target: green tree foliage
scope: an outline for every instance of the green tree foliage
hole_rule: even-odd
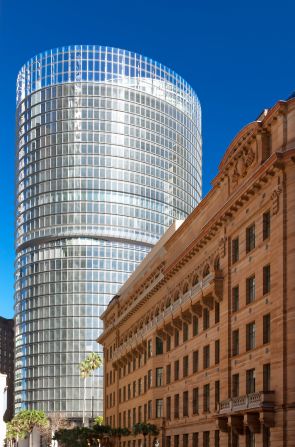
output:
[[[85,425],[86,400],[86,381],[87,377],[91,376],[94,371],[99,368],[102,364],[102,360],[99,354],[94,352],[92,352],[80,363],[79,367],[80,371],[80,375],[84,380],[84,394],[83,401],[84,399],[83,408],[83,425]]]
[[[34,427],[42,428],[48,426],[48,419],[43,411],[33,410],[23,410],[16,414],[12,421],[7,424],[7,431],[6,436],[8,440],[15,440],[24,439],[33,432]]]
[[[103,425],[95,424],[92,428],[84,427],[77,427],[70,429],[61,429],[56,432],[53,439],[58,441],[62,447],[75,447],[104,446],[106,447],[114,444],[111,442],[116,439],[121,439],[121,436],[127,436],[131,433],[128,429],[120,428],[112,428],[107,425]]]

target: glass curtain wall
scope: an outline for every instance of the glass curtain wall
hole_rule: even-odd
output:
[[[47,412],[63,412],[68,418],[81,418],[83,405],[83,380],[79,376],[79,363],[89,352],[97,350],[96,339],[103,327],[99,317],[112,297],[174,220],[185,218],[199,202],[201,195],[201,110],[196,94],[184,80],[170,69],[143,56],[124,50],[98,46],[70,46],[44,52],[28,61],[19,72],[17,83],[16,203],[16,271],[15,294],[16,337],[16,411],[25,408],[41,409]],[[101,370],[86,382],[87,418],[102,413],[103,379]]]

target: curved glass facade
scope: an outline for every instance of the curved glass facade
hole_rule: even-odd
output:
[[[201,115],[199,102],[193,90],[183,79],[171,70],[152,60],[125,50],[98,46],[70,46],[44,52],[30,60],[20,71],[17,83],[17,99],[16,276],[15,310],[16,318],[16,411],[22,408],[38,408],[48,412],[63,411],[68,417],[81,418],[83,402],[83,383],[79,376],[78,364],[90,352],[97,349],[96,339],[101,328],[99,316],[112,297],[172,222],[176,219],[184,219],[193,209],[201,198]],[[87,383],[87,415],[102,413],[102,371],[98,371],[93,380]]]

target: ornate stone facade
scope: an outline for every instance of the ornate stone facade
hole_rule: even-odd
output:
[[[172,226],[114,298],[103,315],[104,331],[97,341],[104,345],[105,359],[105,421],[115,427],[124,426],[131,428],[137,422],[146,421],[156,424],[161,431],[158,438],[161,447],[295,447],[295,441],[295,164],[295,99],[280,101],[271,109],[240,131],[224,155],[212,189],[190,216],[178,227]],[[142,446],[140,437],[131,436],[120,441],[122,447]]]

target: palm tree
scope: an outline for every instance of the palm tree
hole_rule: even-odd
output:
[[[83,407],[83,426],[85,426],[86,401],[86,381],[87,377],[91,376],[94,371],[102,365],[102,360],[98,353],[93,352],[89,354],[88,355],[83,362],[81,362],[79,366],[80,370],[80,375],[84,380],[84,388]]]
[[[144,437],[144,447],[146,447],[146,439],[147,435],[158,435],[159,431],[156,425],[148,423],[138,423],[133,426],[133,431],[134,435],[137,435],[142,434]]]

